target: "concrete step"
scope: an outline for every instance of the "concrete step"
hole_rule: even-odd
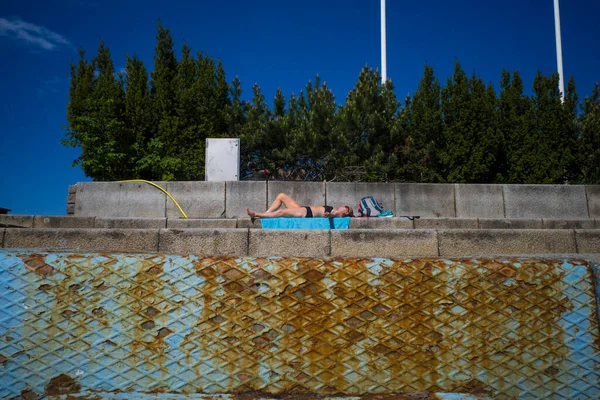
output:
[[[93,228],[116,229],[146,229],[179,228],[183,229],[198,228],[261,228],[260,219],[253,225],[248,218],[191,218],[187,219],[177,218],[160,218],[92,217],[54,216],[14,215],[0,215],[0,227],[43,228]],[[423,218],[412,220],[394,217],[392,218],[351,218],[350,229],[600,229],[600,219],[589,218],[585,219],[547,219],[537,218],[503,219],[481,218]]]
[[[205,256],[256,256],[260,257],[277,256],[302,257],[397,257],[507,255],[585,254],[600,254],[600,229],[367,229],[331,230],[271,230],[240,228],[132,229],[108,228],[0,228],[0,243],[3,248],[68,249],[112,251],[188,253]]]

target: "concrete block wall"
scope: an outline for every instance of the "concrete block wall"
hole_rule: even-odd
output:
[[[514,219],[538,219],[575,220],[600,218],[600,185],[512,185],[456,184],[383,183],[260,181],[228,182],[156,182],[172,195],[190,218],[246,218],[246,208],[264,210],[279,192],[286,192],[303,204],[328,204],[334,206],[349,205],[355,208],[361,197],[372,195],[397,216],[418,215],[424,218],[482,218],[491,220]],[[69,196],[75,216],[170,218],[179,217],[180,213],[171,200],[159,190],[145,183],[97,182],[75,184]]]
[[[280,231],[276,230],[219,228],[205,229],[156,229],[22,228],[0,228],[0,247],[11,249],[27,248],[40,249],[55,249],[75,251],[97,251],[160,252],[176,254],[194,254],[200,256],[247,256],[258,257],[275,256],[298,257],[447,257],[509,255],[600,254],[600,230],[588,230],[558,229],[554,230],[534,229],[513,230],[509,229],[413,229],[409,230],[387,229],[325,230],[320,231],[310,230]]]

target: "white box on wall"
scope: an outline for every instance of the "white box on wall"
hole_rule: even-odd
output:
[[[239,181],[240,157],[240,139],[224,138],[212,138],[206,140],[206,153],[205,176],[205,181]]]

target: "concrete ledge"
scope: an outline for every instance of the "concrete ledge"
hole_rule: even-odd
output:
[[[133,252],[138,251],[158,251],[158,230],[117,229],[57,229],[48,228],[28,229],[6,228],[4,248],[32,248],[73,249],[119,251]]]
[[[183,253],[187,254],[189,253],[201,256],[243,256],[248,254],[248,230],[244,229],[188,229],[184,230],[176,229],[161,229],[159,239],[159,251],[164,252]]]
[[[575,233],[577,245],[577,253],[600,253],[600,230],[576,230]]]
[[[248,255],[255,257],[278,256],[303,257],[326,257],[330,255],[330,231],[324,230],[280,230],[276,229],[270,230],[250,229]]]
[[[189,181],[191,182],[168,182],[165,189],[175,198],[186,214],[190,218],[219,218],[225,216],[225,182]],[[169,218],[180,217],[181,213],[171,199],[166,198],[166,216]]]
[[[0,228],[0,248],[4,248],[5,247],[4,245],[5,233],[6,229],[4,228]]]
[[[36,228],[95,228],[95,217],[84,217],[62,216],[34,216],[33,227]]]
[[[369,220],[369,218],[351,218],[350,223],[350,229],[364,229],[368,228]]]
[[[379,218],[362,218],[368,222],[366,228],[373,229],[414,229],[414,221],[410,220],[406,218],[396,218],[383,217]]]
[[[532,218],[510,219],[498,219],[480,218],[478,221],[478,227],[482,229],[543,229],[543,222],[541,218]]]
[[[262,228],[262,224],[260,219],[255,220],[253,224],[249,218],[239,218],[235,220],[236,222],[236,226],[237,228],[250,229],[258,229]]]
[[[440,256],[454,256],[499,255],[545,254],[560,253],[577,253],[574,230],[505,230],[501,229],[489,230],[476,229],[478,230],[438,230]]]
[[[596,218],[600,217],[600,185],[586,185],[585,187],[586,191],[586,195],[589,215],[590,218]]]
[[[14,215],[0,214],[0,227],[11,227],[32,228],[33,226],[33,221],[34,217],[29,215]]]
[[[421,218],[413,221],[416,229],[473,229],[478,228],[478,222],[477,218]]]
[[[398,183],[396,186],[396,209],[395,215],[402,215],[426,217],[456,217],[455,204],[454,185],[450,184],[430,184],[408,183]]]
[[[504,205],[502,185],[484,184],[454,184],[456,207],[456,217],[468,218],[471,217],[500,218],[504,218]]]
[[[95,222],[95,228],[112,229],[158,229],[166,227],[166,218],[106,218],[96,217]]]
[[[592,219],[543,219],[543,228],[546,229],[593,229],[595,226],[595,221]]]
[[[247,217],[246,208],[253,209],[260,212],[266,210],[267,206],[267,182],[257,181],[245,181],[243,182],[231,181],[226,183],[226,218],[242,218]]]
[[[226,219],[222,218],[214,219],[195,219],[167,218],[167,228],[179,229],[200,228],[198,229],[215,228],[237,228],[237,223],[236,219]]]
[[[423,256],[438,256],[438,250],[437,233],[433,230],[410,230],[356,229],[358,230],[335,231],[331,231],[331,256],[336,257],[386,257]]]
[[[578,185],[569,186],[567,185],[504,185],[505,218],[538,218],[561,219],[580,219],[589,217],[586,199],[586,190],[584,186]]]
[[[318,205],[322,205],[326,204],[325,186],[325,182],[304,182],[282,181],[268,181],[267,186],[267,206],[273,202],[278,194],[282,192],[287,194],[297,201],[301,206]]]

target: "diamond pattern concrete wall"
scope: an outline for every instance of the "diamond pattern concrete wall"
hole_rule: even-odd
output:
[[[263,397],[297,394],[313,396],[440,392],[474,393],[500,399],[519,398],[596,399],[600,397],[598,312],[594,288],[599,272],[586,262],[525,259],[469,259],[247,258],[180,256],[160,254],[72,253],[2,250],[0,254],[0,398],[18,396],[23,392],[40,395],[74,395],[92,390],[133,397],[146,393],[207,394],[258,391],[254,396]]]

